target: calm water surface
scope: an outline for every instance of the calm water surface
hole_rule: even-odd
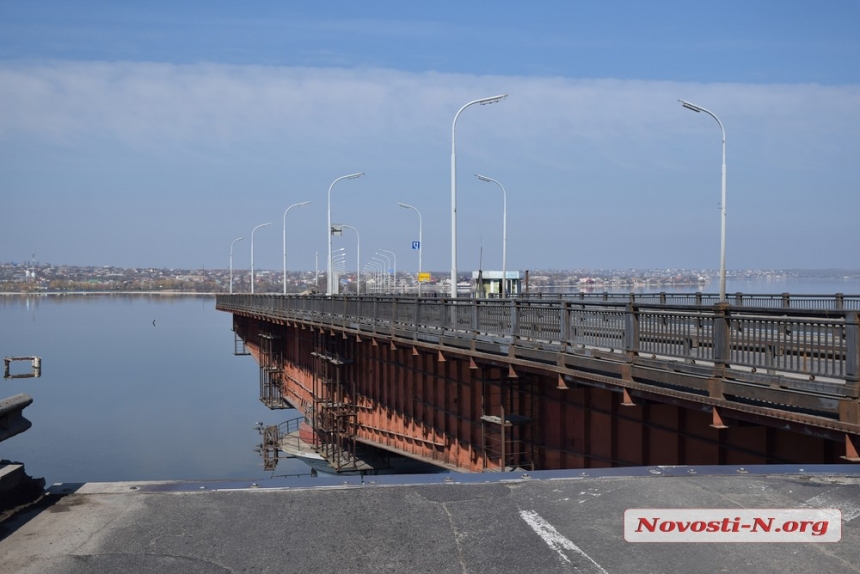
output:
[[[299,415],[296,411],[269,411],[258,400],[259,370],[251,356],[233,356],[232,315],[214,310],[215,297],[172,297],[143,295],[111,296],[56,296],[42,297],[0,296],[0,356],[39,355],[43,361],[41,378],[0,380],[0,398],[27,392],[35,402],[24,411],[33,428],[0,444],[0,457],[24,462],[30,475],[45,477],[48,483],[59,482],[265,478],[273,474],[262,470],[260,458],[252,449],[260,437],[252,428],[257,420],[271,425]],[[727,293],[860,294],[860,283],[856,281],[819,280],[727,281]],[[276,474],[306,473],[308,468],[298,461],[281,461]],[[696,292],[698,287],[652,289],[670,292]],[[19,363],[14,372],[28,372],[29,364]],[[712,293],[719,287],[713,282],[702,290]]]
[[[299,415],[294,411],[270,411],[258,401],[258,368],[251,356],[233,356],[232,315],[215,310],[215,297],[97,296],[0,297],[0,356],[39,355],[42,359],[41,378],[0,380],[0,398],[27,392],[35,400],[23,413],[34,424],[28,431],[0,443],[0,457],[24,462],[30,475],[43,477],[49,482],[115,481],[126,480],[266,478],[272,474],[263,470],[259,456],[252,450],[260,437],[253,427],[257,420],[271,425]],[[286,461],[278,466],[277,474],[308,472],[298,461]],[[13,363],[13,372],[29,372],[29,363]]]

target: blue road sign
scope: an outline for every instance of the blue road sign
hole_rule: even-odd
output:
[[[415,250],[420,250],[420,242],[418,241],[412,241],[412,249]]]

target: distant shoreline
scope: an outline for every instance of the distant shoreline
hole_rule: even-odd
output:
[[[146,296],[197,297],[215,297],[220,293],[210,292],[205,293],[199,292],[169,291],[40,291],[38,292],[0,292],[0,296],[36,296],[40,297],[47,296],[102,296],[125,295]]]

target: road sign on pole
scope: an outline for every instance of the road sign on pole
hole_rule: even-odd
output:
[[[420,250],[420,241],[412,241],[412,249],[415,250]]]

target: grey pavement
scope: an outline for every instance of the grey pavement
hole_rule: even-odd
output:
[[[53,486],[43,504],[0,524],[0,572],[32,574],[138,572],[142,573],[351,572],[431,573],[568,572],[592,573],[737,572],[860,572],[860,466],[827,467],[674,467],[498,474],[296,478],[250,483],[94,483]],[[627,508],[809,508],[839,508],[842,512],[842,540],[831,543],[632,543],[624,541],[623,516]]]

